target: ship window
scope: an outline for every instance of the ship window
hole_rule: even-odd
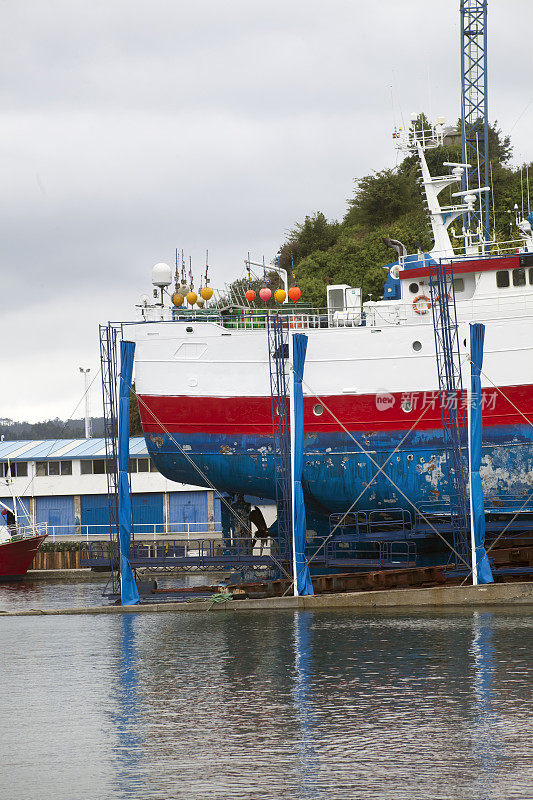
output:
[[[533,285],[533,268],[529,268],[528,273],[529,271],[529,284]]]
[[[420,341],[415,341],[412,343],[412,347],[415,352],[419,352],[422,348],[422,345]]]
[[[61,475],[72,475],[72,462],[70,461],[61,461],[60,463]]]
[[[314,415],[319,416],[323,414],[323,406],[320,404],[315,404],[313,407],[313,411]]]
[[[412,294],[416,294],[419,290],[419,284],[415,283],[411,283],[409,286],[409,290]]]
[[[457,292],[463,292],[464,290],[464,279],[462,278],[455,278],[453,281],[454,291]]]
[[[525,286],[526,282],[525,269],[523,268],[519,268],[512,271],[513,279],[513,286]]]
[[[496,282],[498,288],[505,288],[510,286],[509,274],[507,270],[496,271]]]

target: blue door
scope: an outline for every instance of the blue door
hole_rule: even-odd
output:
[[[142,494],[132,494],[132,514],[134,535],[141,533],[144,534],[163,533],[164,529],[163,500],[163,493],[142,493]]]
[[[36,497],[36,520],[37,524],[47,524],[49,534],[56,536],[65,535],[72,535],[75,533],[74,520],[74,500],[73,496],[47,496],[47,497]]]
[[[82,534],[106,539],[109,535],[109,503],[107,495],[86,495],[80,497],[81,509],[81,516]]]
[[[189,533],[194,536],[203,536],[208,530],[208,516],[207,491],[185,491],[183,492],[173,492],[169,494],[169,503],[171,530],[173,532],[178,532]]]

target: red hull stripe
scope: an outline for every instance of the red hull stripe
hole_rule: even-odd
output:
[[[510,257],[495,257],[472,261],[467,261],[457,260],[453,261],[454,274],[458,275],[467,273],[514,269],[519,267],[519,260],[518,256],[512,256]],[[400,280],[425,277],[429,279],[429,269],[427,266],[401,270],[399,273]]]
[[[272,435],[271,401],[269,397],[236,397],[226,398],[142,395],[139,407],[144,432],[168,432],[218,434]],[[442,426],[438,392],[417,392],[376,395],[345,395],[324,397],[323,402],[331,410],[332,415],[324,406],[321,414],[317,415],[319,401],[312,398],[304,398],[304,427],[306,434],[342,431],[333,414],[350,431],[374,432],[408,430],[422,413],[426,412],[416,426],[416,430],[431,430]],[[483,389],[483,425],[488,426],[527,424],[523,416],[514,409],[513,404],[533,423],[533,385],[504,387],[508,401],[495,389]]]

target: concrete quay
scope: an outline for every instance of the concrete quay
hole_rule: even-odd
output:
[[[130,606],[120,606],[116,605],[57,609],[36,609],[0,612],[1,617],[14,616],[156,613],[168,612],[185,613],[201,611],[222,612],[233,612],[261,610],[293,609],[306,610],[350,609],[363,611],[384,610],[465,610],[494,607],[511,608],[530,606],[533,614],[533,582],[518,582],[476,586],[420,588],[325,594],[308,597],[283,597],[227,601],[213,604],[211,599],[185,602],[152,603]]]

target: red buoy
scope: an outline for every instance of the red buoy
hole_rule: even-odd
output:
[[[248,302],[253,302],[256,296],[256,292],[254,290],[250,289],[246,291],[245,296]]]
[[[295,303],[299,300],[301,296],[301,292],[300,288],[296,286],[293,286],[289,289],[288,294],[290,299]]]

